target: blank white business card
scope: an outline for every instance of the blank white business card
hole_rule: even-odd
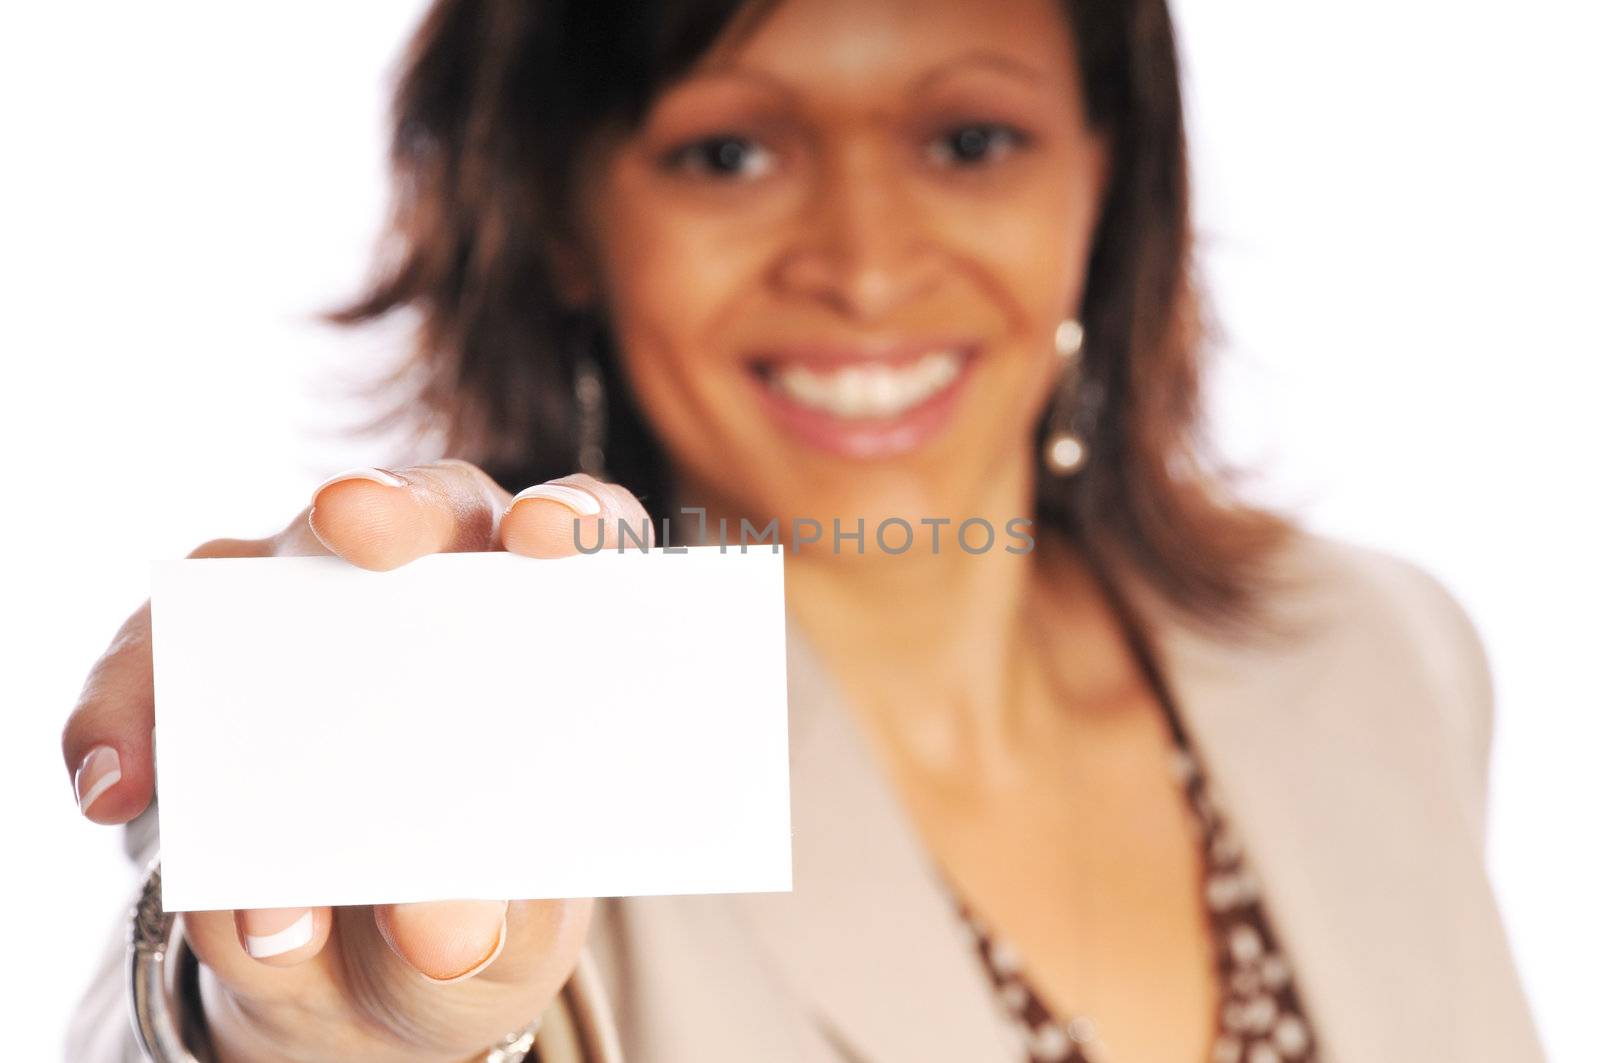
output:
[[[367,572],[335,558],[196,559],[154,563],[152,599],[157,765],[164,905],[169,910],[341,905],[463,898],[496,899],[782,891],[792,888],[782,556],[765,549],[740,554],[701,546],[681,553],[631,551],[544,561],[500,553],[433,554],[389,572]]]

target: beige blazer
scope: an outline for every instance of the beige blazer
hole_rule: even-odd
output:
[[[1246,851],[1326,1060],[1336,1063],[1533,1061],[1543,1059],[1483,865],[1486,775],[1492,712],[1491,679],[1477,632],[1454,598],[1424,569],[1381,552],[1306,533],[1281,557],[1282,572],[1295,582],[1270,604],[1297,632],[1289,643],[1253,645],[1198,632],[1143,586],[1129,584],[1199,758]],[[794,882],[792,893],[602,899],[581,967],[546,1016],[539,1058],[546,1063],[1014,1063],[1025,1060],[930,862],[840,693],[791,624],[789,662]],[[86,1005],[82,1026],[104,1033],[108,1018]]]

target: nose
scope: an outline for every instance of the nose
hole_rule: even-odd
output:
[[[864,321],[887,319],[899,307],[926,292],[936,279],[938,261],[923,212],[912,193],[910,179],[887,153],[871,145],[859,144],[833,155],[821,166],[797,221],[795,242],[778,266],[779,283],[785,290],[827,303],[839,312]]]

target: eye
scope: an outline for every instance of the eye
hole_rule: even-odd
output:
[[[934,142],[929,151],[937,161],[965,167],[975,163],[994,161],[1028,144],[1031,138],[1025,133],[1013,127],[997,123],[972,123],[952,128]]]
[[[774,163],[773,153],[751,139],[735,135],[716,135],[686,144],[669,152],[664,161],[669,168],[719,177],[748,178],[759,177],[770,171]]]

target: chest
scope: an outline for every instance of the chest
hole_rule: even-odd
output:
[[[1043,1004],[1061,1023],[1082,1016],[1092,1021],[1107,1060],[1187,1061],[1206,1057],[1214,1026],[1217,992],[1212,935],[1204,901],[1203,839],[1189,792],[1174,770],[1179,747],[1158,703],[1151,699],[1033,731],[1007,762],[978,785],[958,786],[902,768],[897,775],[907,808],[954,896],[980,926],[1004,943],[1003,966],[1013,966]],[[1150,1022],[1154,1002],[1164,1021]]]

